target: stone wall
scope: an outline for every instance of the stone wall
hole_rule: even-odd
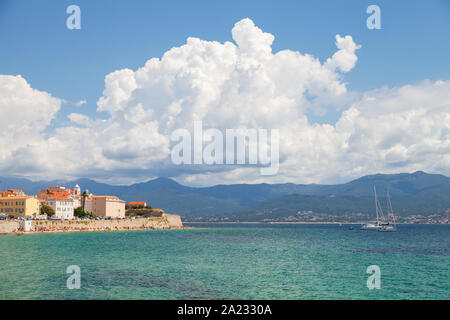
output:
[[[15,221],[10,221],[0,220],[0,234],[7,233],[17,232],[20,226],[19,222]]]
[[[179,215],[171,214],[164,213],[163,215],[162,213],[162,217],[167,219],[168,222],[170,226],[175,227],[183,227],[182,220],[181,222],[181,218]]]
[[[174,229],[183,228],[180,216],[171,214],[165,214],[161,217],[142,218],[132,219],[110,220],[101,220],[79,221],[75,220],[69,221],[41,221],[37,220],[32,222],[31,232],[63,232],[86,231],[104,231],[127,230],[132,230],[153,229],[157,230],[166,229]],[[19,228],[19,223],[15,221],[0,221],[0,233],[6,233],[17,232]]]

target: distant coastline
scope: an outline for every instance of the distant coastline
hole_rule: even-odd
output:
[[[322,222],[300,221],[184,221],[184,223],[189,224],[247,224],[300,224],[321,225],[362,225],[367,222]],[[400,222],[402,223],[396,223],[396,225],[450,225],[447,223],[406,223]]]

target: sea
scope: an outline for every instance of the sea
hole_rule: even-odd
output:
[[[131,231],[10,235],[0,236],[0,299],[294,299],[450,299],[450,225],[399,225],[397,232],[362,231],[355,225],[239,223],[200,224],[186,224],[196,228],[179,230]]]

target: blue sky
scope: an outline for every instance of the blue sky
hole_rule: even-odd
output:
[[[0,0],[0,75],[21,75],[32,88],[50,93],[54,97],[66,100],[45,129],[50,135],[56,127],[72,125],[67,116],[72,113],[80,113],[95,119],[107,119],[111,116],[106,112],[97,112],[97,103],[105,86],[105,76],[113,71],[128,68],[134,71],[141,67],[152,57],[159,58],[170,49],[184,45],[188,37],[196,37],[203,40],[223,42],[233,41],[231,30],[238,21],[248,17],[265,32],[273,34],[275,38],[272,48],[274,53],[286,49],[312,55],[323,63],[336,52],[335,38],[336,34],[352,36],[354,42],[362,47],[356,52],[357,58],[356,66],[342,76],[341,80],[349,92],[364,94],[376,90],[392,90],[407,85],[418,86],[425,81],[450,80],[450,1],[441,0],[427,1],[298,1],[236,0],[218,1],[195,0],[189,1],[123,1],[83,0],[79,1],[53,0],[32,1],[20,0]],[[81,7],[81,30],[67,30],[66,25],[66,9],[71,3]],[[381,9],[381,30],[369,30],[366,26],[366,7],[376,3]],[[323,117],[306,111],[310,122],[335,124],[342,116],[342,109],[330,110]],[[315,179],[309,176],[308,181],[334,181],[347,177],[332,177],[325,175]],[[450,170],[445,162],[436,167],[436,172],[446,173]],[[86,99],[86,104],[80,108],[73,103]],[[298,177],[292,181],[303,182],[302,178]],[[149,176],[159,175],[156,171],[152,171]],[[406,166],[404,170],[417,167]],[[439,137],[446,137],[442,132]]]

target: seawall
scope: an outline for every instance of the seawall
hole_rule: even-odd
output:
[[[19,222],[15,221],[0,221],[0,234],[6,234],[16,232],[19,230],[20,226]]]
[[[115,220],[100,220],[80,221],[76,220],[66,221],[38,220],[32,221],[30,226],[25,230],[21,229],[19,222],[15,221],[0,221],[0,233],[9,233],[22,232],[29,233],[38,232],[73,232],[106,231],[129,230],[154,230],[175,229],[179,229],[183,228],[183,224],[179,215],[169,214],[164,214],[160,217]]]

